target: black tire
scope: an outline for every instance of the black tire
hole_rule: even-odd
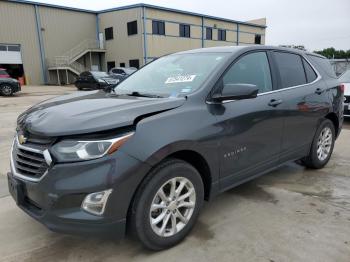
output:
[[[333,124],[330,120],[326,119],[324,119],[319,126],[316,132],[314,137],[309,155],[302,159],[301,160],[302,165],[306,166],[306,167],[314,169],[318,169],[322,168],[328,163],[333,151],[335,140],[335,129]],[[329,153],[325,159],[320,159],[317,152],[318,148],[318,144],[320,137],[321,133],[328,128],[331,130],[332,141],[330,147]]]
[[[185,161],[174,159],[170,159],[162,163],[150,172],[142,183],[137,192],[132,206],[130,226],[131,226],[131,233],[141,241],[145,247],[157,251],[171,247],[179,243],[188,235],[197,219],[204,200],[204,188],[202,178],[196,169]],[[184,178],[190,181],[195,191],[195,196],[193,196],[195,203],[192,213],[184,227],[177,232],[170,236],[160,236],[152,229],[151,222],[151,206],[159,189],[163,187],[171,179],[176,177],[180,179]],[[161,214],[165,209],[169,213],[176,213],[176,211],[170,211],[166,208],[161,210]],[[170,218],[166,225],[172,225]]]
[[[0,86],[0,93],[4,96],[12,96],[14,92],[13,93],[13,89],[12,86],[7,84],[4,84]]]

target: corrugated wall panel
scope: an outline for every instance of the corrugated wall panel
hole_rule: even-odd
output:
[[[21,45],[24,70],[27,78],[30,84],[41,84],[43,83],[41,67],[39,46],[36,28],[36,23],[34,6],[30,5],[26,5],[0,1],[0,43],[20,44]]]

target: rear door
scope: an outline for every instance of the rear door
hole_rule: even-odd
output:
[[[321,76],[305,58],[298,54],[289,52],[275,51],[273,56],[279,75],[278,87],[281,91],[282,98],[284,102],[285,116],[285,122],[284,127],[280,161],[284,162],[288,160],[300,158],[308,154],[319,120],[327,111],[329,107],[329,102],[325,83],[321,80]]]
[[[227,70],[219,84],[220,87],[226,84],[253,84],[259,87],[259,93],[257,98],[231,101],[217,105],[213,105],[217,112],[218,126],[221,130],[220,135],[220,150],[219,148],[221,162],[220,183],[223,190],[241,181],[268,169],[274,166],[278,163],[282,135],[283,117],[280,107],[282,103],[281,95],[273,90],[273,79],[270,68],[268,57],[266,51],[260,51],[249,53],[244,55]]]

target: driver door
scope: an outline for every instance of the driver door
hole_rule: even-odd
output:
[[[283,122],[283,102],[280,93],[273,90],[273,82],[267,53],[262,51],[245,54],[227,70],[219,83],[223,87],[227,84],[251,84],[256,85],[259,89],[259,95],[255,98],[230,101],[225,101],[219,105],[214,105],[221,107],[221,110],[215,110],[220,114],[217,114],[218,125],[221,127],[219,152],[220,156],[220,185],[221,189],[226,189],[242,181],[260,173],[274,166],[278,163],[281,146]]]

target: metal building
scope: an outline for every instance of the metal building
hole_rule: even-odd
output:
[[[86,70],[106,70],[115,66],[129,66],[140,67],[146,63],[160,56],[179,51],[196,48],[227,45],[265,44],[266,19],[259,19],[247,22],[243,22],[146,4],[139,4],[99,11],[94,11],[64,7],[27,1],[10,0],[0,2],[0,68],[5,67],[16,77],[24,74],[28,84],[61,84],[72,83],[76,75]]]

